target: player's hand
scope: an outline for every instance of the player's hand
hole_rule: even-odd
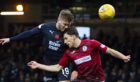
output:
[[[131,56],[129,54],[128,56],[124,56],[126,57],[122,60],[125,62],[129,62],[131,58]]]
[[[38,63],[35,61],[31,61],[26,64],[31,68],[34,69],[38,68]]]
[[[0,39],[0,44],[4,45],[5,44],[10,42],[10,39],[8,38],[2,38],[4,39]]]
[[[70,80],[72,81],[76,80],[78,76],[78,72],[74,70],[71,74],[71,76]]]

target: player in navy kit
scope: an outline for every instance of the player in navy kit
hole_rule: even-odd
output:
[[[130,60],[130,55],[126,56],[119,52],[106,46],[103,44],[95,40],[81,40],[78,38],[78,34],[77,30],[73,27],[71,27],[67,29],[66,30],[64,33],[64,41],[69,47],[70,48],[66,50],[62,58],[58,63],[59,64],[48,66],[49,65],[45,65],[35,62],[37,61],[32,61],[28,63],[28,67],[29,65],[32,69],[36,69],[36,68],[48,71],[57,72],[59,72],[63,67],[67,66],[70,61],[74,61],[72,62],[76,65],[78,72],[78,77],[76,81],[74,82],[104,82],[104,74],[102,68],[99,52],[100,51],[105,52],[113,56],[123,60],[125,62],[131,61]],[[98,78],[100,79],[97,79]]]
[[[32,29],[21,33],[13,37],[0,39],[0,44],[2,44],[2,45],[6,43],[9,43],[11,41],[24,39],[32,36],[33,35],[41,33],[43,34],[43,40],[44,52],[43,56],[44,54],[44,63],[47,65],[52,65],[57,64],[59,60],[60,60],[64,53],[64,52],[68,47],[64,44],[63,35],[63,31],[69,27],[72,23],[74,19],[74,17],[70,10],[65,9],[61,11],[58,17],[57,22],[53,22],[41,24],[38,26]],[[68,67],[67,67],[63,69],[62,70],[62,71],[58,73],[51,72],[47,72],[46,74],[48,81],[46,82],[68,82],[70,78],[70,71]]]

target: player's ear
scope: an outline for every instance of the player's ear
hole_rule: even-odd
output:
[[[61,20],[59,19],[58,17],[57,22]]]
[[[74,39],[75,40],[77,38],[76,35],[72,35],[72,36]]]

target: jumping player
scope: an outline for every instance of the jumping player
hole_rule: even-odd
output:
[[[78,72],[78,77],[76,81],[74,82],[104,82],[104,74],[102,69],[100,55],[99,56],[99,51],[105,52],[117,58],[121,59],[125,62],[131,61],[130,60],[130,55],[126,56],[123,54],[113,49],[108,47],[101,43],[95,40],[81,40],[78,38],[78,34],[77,30],[73,27],[69,27],[71,28],[66,29],[64,33],[64,43],[69,46],[69,49],[66,50],[63,56],[59,62],[58,64],[49,66],[48,65],[44,65],[36,62],[37,61],[32,61],[28,63],[28,67],[29,65],[32,69],[36,69],[36,68],[48,71],[55,72],[59,72],[63,67],[67,66],[70,61],[74,61],[72,62],[76,65]],[[100,79],[97,79],[98,78]]]
[[[41,24],[38,26],[32,29],[21,33],[15,36],[8,38],[6,38],[0,39],[0,44],[2,44],[2,45],[6,43],[9,43],[11,41],[24,39],[32,36],[33,35],[41,33],[43,34],[43,38],[44,54],[44,63],[47,65],[52,65],[57,64],[59,60],[60,60],[63,55],[65,50],[68,48],[64,43],[63,35],[63,31],[69,27],[72,23],[74,19],[74,17],[70,10],[66,9],[65,9],[61,11],[58,17],[57,22],[52,22]],[[70,78],[70,71],[68,67],[67,67],[63,69],[61,69],[63,70],[58,73],[51,72],[47,72],[46,74],[48,81],[46,82],[68,82]]]

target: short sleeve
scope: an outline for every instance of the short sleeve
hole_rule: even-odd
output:
[[[69,57],[67,56],[67,52],[66,50],[63,56],[59,61],[58,64],[60,64],[62,66],[66,67],[69,63]]]
[[[99,49],[99,51],[105,52],[107,50],[107,46],[103,44],[96,40],[91,40],[92,44]]]

